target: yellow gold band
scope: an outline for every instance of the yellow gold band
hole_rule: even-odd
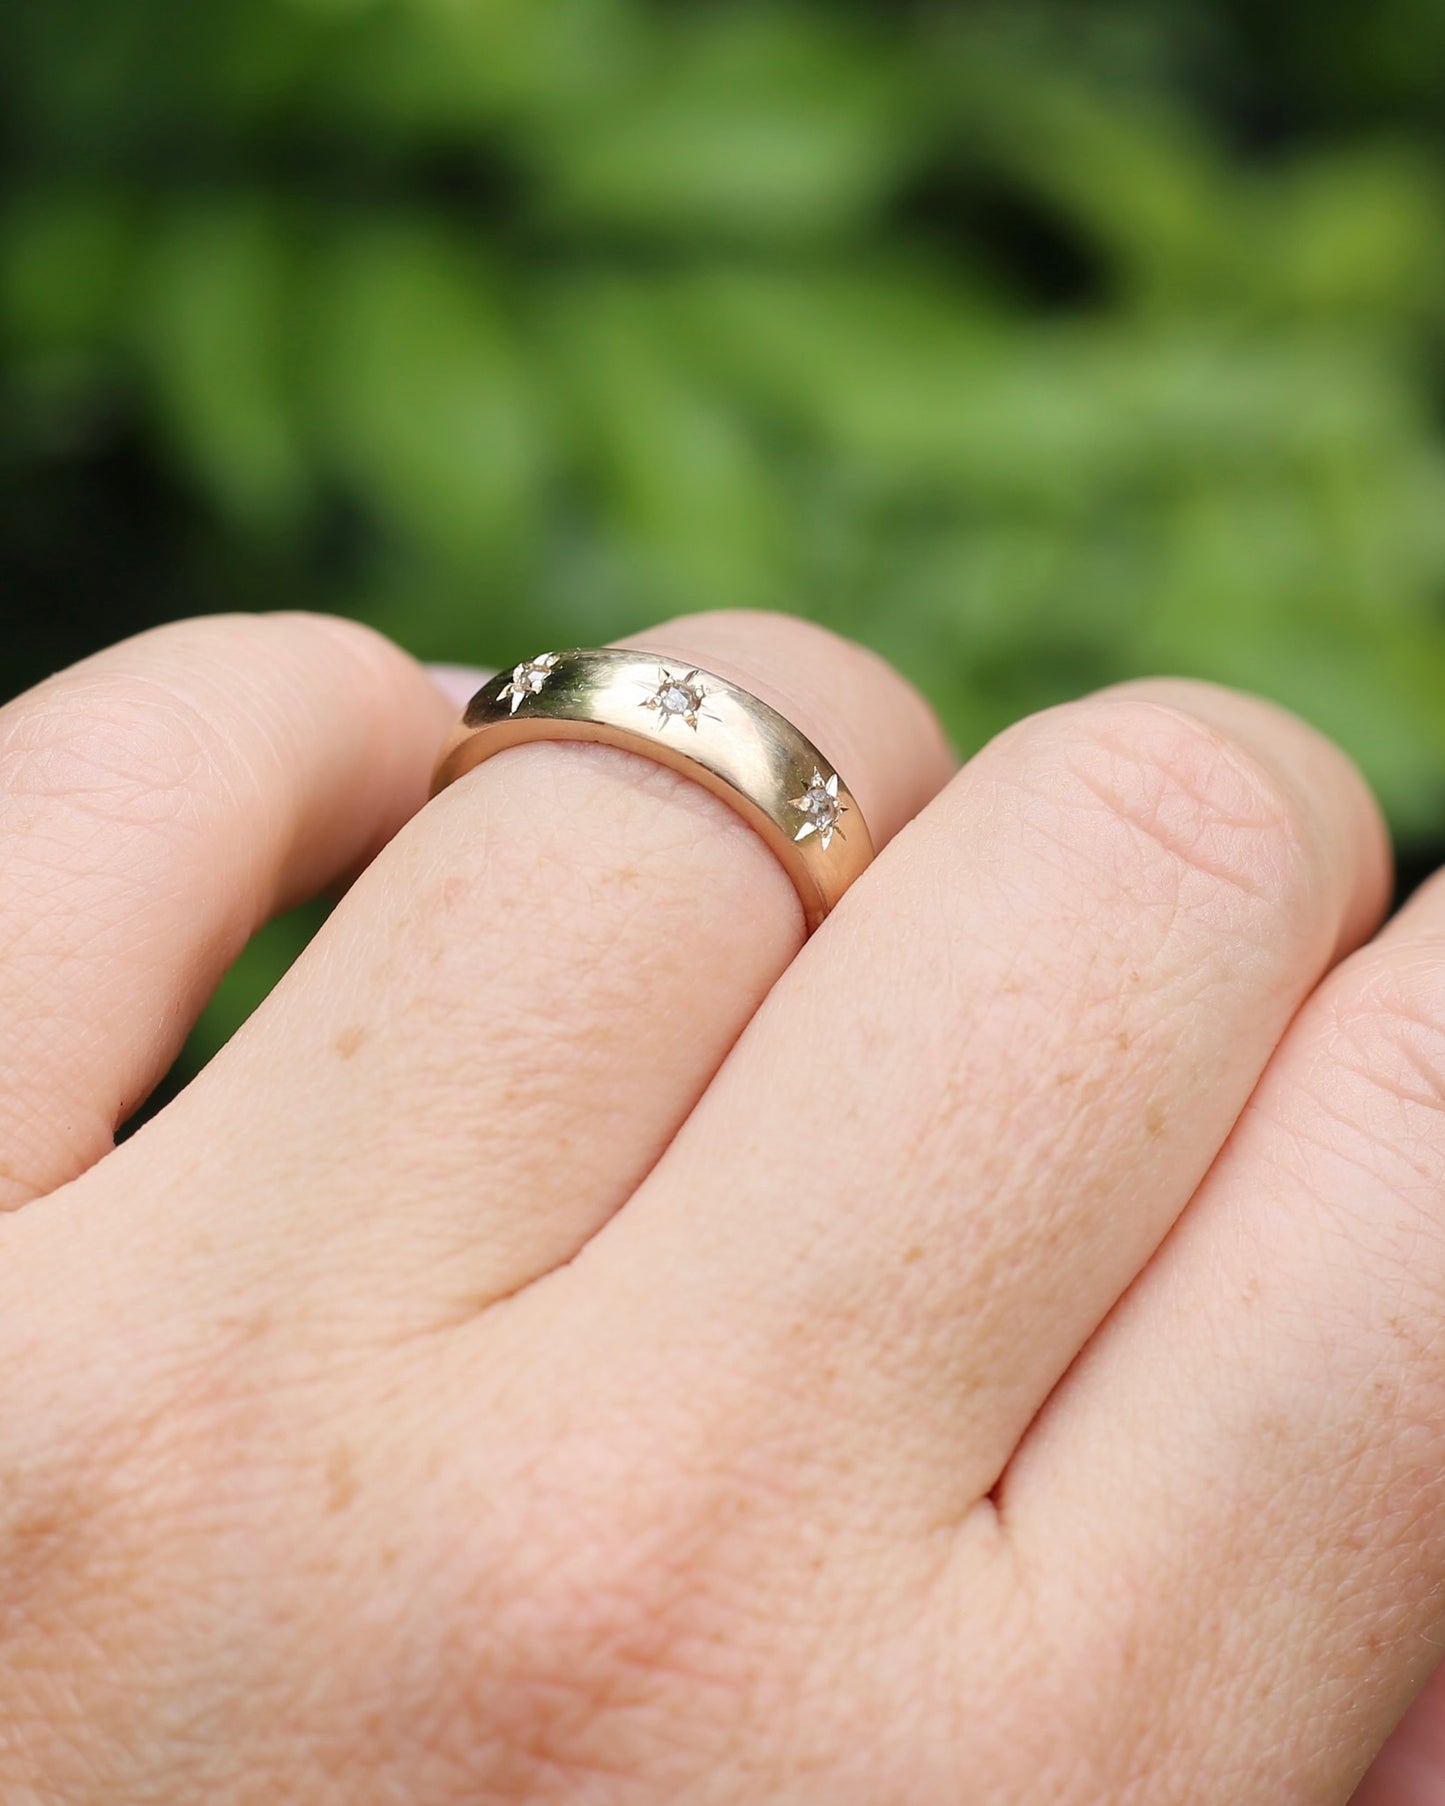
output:
[[[473,697],[436,770],[433,795],[494,754],[517,744],[543,739],[600,742],[637,752],[688,776],[719,796],[758,832],[783,864],[801,899],[811,933],[873,857],[872,839],[852,794],[820,750],[774,708],[726,679],[673,658],[632,650],[601,648],[545,653],[498,674]]]

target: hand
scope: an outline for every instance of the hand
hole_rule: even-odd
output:
[[[764,845],[701,786],[616,749],[532,744],[500,755],[419,809],[451,709],[401,653],[345,622],[206,619],[129,642],[19,699],[0,718],[0,1741],[5,1806],[471,1806],[505,1800],[615,1806],[1304,1806],[1343,1801],[1436,1658],[1445,1628],[1445,888],[1427,890],[1367,948],[1389,890],[1385,835],[1353,769],[1308,729],[1265,704],[1197,685],[1136,685],[1019,724],[955,776],[927,709],[871,655],[787,618],[702,616],[642,637],[764,694],[839,761],[884,851],[806,948],[796,896]],[[280,990],[184,1095],[114,1152],[111,1132],[159,1077],[226,963],[269,910],[338,880],[382,847]]]

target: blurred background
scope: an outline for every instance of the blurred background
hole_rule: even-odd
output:
[[[1445,1],[1013,0],[997,5],[714,0],[47,0],[0,7],[0,694],[145,624],[202,610],[305,606],[364,617],[427,658],[497,664],[553,644],[601,641],[677,610],[740,604],[802,611],[876,645],[924,686],[965,751],[1019,713],[1126,675],[1169,669],[1245,685],[1285,700],[1344,741],[1383,795],[1409,875],[1445,856]],[[227,984],[190,1055],[199,1059],[262,994],[317,921],[313,910],[268,932]]]

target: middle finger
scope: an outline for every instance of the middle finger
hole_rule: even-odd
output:
[[[1306,726],[1267,704],[1199,685],[1142,685],[1026,721],[984,751],[885,853],[842,903],[829,938],[807,949],[774,991],[648,1184],[590,1252],[610,1270],[620,1314],[669,1351],[676,1384],[701,1385],[723,1334],[731,1356],[789,1376],[769,1392],[804,1442],[820,1433],[871,1437],[879,1464],[917,1499],[915,1457],[940,1469],[950,1504],[986,1493],[1044,1397],[1156,1246],[1208,1168],[1296,1007],[1329,965],[1368,931],[1385,902],[1389,859],[1382,827],[1365,787],[1343,756]]]

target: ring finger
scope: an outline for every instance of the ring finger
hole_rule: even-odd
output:
[[[448,787],[362,876],[288,980],[196,1085],[134,1144],[151,1182],[143,1209],[188,1213],[190,1188],[154,1186],[157,1162],[204,1144],[212,1207],[247,1236],[259,1267],[269,1272],[276,1211],[285,1213],[289,1272],[331,1272],[339,1234],[402,1311],[466,1315],[572,1255],[654,1164],[764,994],[796,953],[804,935],[802,906],[778,860],[724,802],[684,776],[615,746],[534,743],[511,748]],[[644,636],[648,648],[728,678],[773,704],[838,763],[881,844],[945,782],[953,764],[932,715],[913,689],[873,655],[801,620],[727,613],[684,620]],[[317,1170],[346,1219],[307,1222],[307,1174]],[[443,1297],[416,1270],[440,1268]]]

